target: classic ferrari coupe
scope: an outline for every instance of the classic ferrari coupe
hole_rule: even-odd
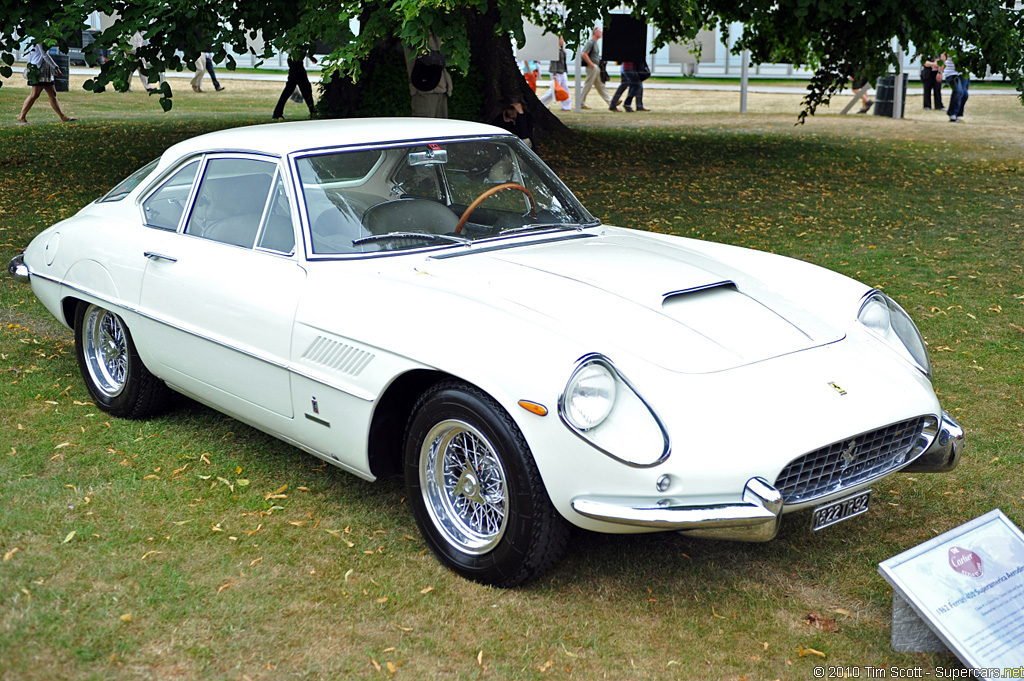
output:
[[[9,266],[57,319],[74,330],[80,372],[97,406],[115,416],[138,419],[165,409],[175,390],[368,480],[402,472],[418,528],[441,563],[472,580],[510,588],[554,566],[573,526],[609,533],[675,531],[698,537],[766,542],[777,534],[783,514],[808,509],[813,531],[867,511],[871,484],[896,471],[943,472],[956,467],[965,441],[961,427],[941,409],[932,387],[927,347],[913,321],[889,295],[817,266],[748,249],[602,225],[524,143],[496,128],[466,122],[424,119],[363,119],[276,124],[219,131],[177,144],[74,216],[45,230]]]

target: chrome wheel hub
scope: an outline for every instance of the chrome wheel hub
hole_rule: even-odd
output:
[[[449,420],[437,424],[429,432],[422,445],[419,472],[422,494],[429,514],[434,524],[452,546],[465,553],[480,554],[493,549],[505,532],[508,515],[508,494],[505,471],[491,444],[479,431],[463,421]]]
[[[83,354],[87,370],[95,388],[109,398],[117,397],[123,390],[127,381],[128,367],[128,344],[126,330],[120,319],[114,314],[96,306],[90,306],[83,320],[84,327],[82,332]]]

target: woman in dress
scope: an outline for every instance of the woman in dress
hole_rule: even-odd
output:
[[[28,123],[26,115],[42,93],[46,92],[52,109],[56,112],[62,122],[69,122],[77,119],[68,116],[63,112],[57,98],[54,84],[54,80],[60,71],[53,59],[44,49],[42,45],[37,43],[31,48],[28,58],[27,80],[31,90],[23,105],[19,115],[16,119],[16,123],[24,125]]]

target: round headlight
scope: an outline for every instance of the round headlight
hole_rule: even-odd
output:
[[[859,320],[866,326],[877,333],[884,336],[889,332],[890,326],[890,319],[889,308],[882,296],[878,295],[874,295],[865,303],[859,314]]]
[[[614,405],[616,396],[616,379],[608,367],[599,362],[590,362],[580,367],[573,375],[567,385],[564,400],[564,413],[571,425],[582,431],[587,431],[601,424],[609,415]]]
[[[875,290],[863,304],[858,315],[858,320],[892,347],[918,366],[921,371],[927,375],[931,372],[930,361],[924,340],[915,324],[906,312],[893,300],[882,293]]]
[[[930,360],[925,342],[919,330],[908,314],[893,300],[889,299],[891,326],[899,339],[923,372],[927,375],[931,374]]]

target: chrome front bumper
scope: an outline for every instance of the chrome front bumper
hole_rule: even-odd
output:
[[[24,262],[24,254],[23,253],[13,257],[6,268],[10,276],[21,283],[28,283],[30,279],[29,271],[27,266]]]
[[[941,473],[948,472],[957,467],[965,444],[965,437],[964,430],[951,415],[943,411],[937,434],[929,448],[907,466],[899,471],[905,473]]]
[[[783,505],[782,494],[762,478],[752,478],[746,483],[741,502],[698,506],[684,505],[670,498],[654,501],[650,499],[627,499],[616,497],[580,496],[572,500],[572,509],[584,516],[605,522],[665,530],[674,530],[695,537],[757,542],[768,541],[775,537],[779,528]]]

